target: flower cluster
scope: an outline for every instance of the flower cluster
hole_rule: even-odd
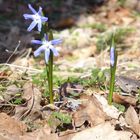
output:
[[[31,19],[32,21],[30,25],[27,30],[30,31],[37,26],[38,30],[40,33],[41,40],[34,40],[30,41],[34,44],[37,44],[41,46],[34,52],[34,56],[36,57],[40,55],[43,51],[45,54],[45,59],[47,66],[46,64],[46,69],[48,82],[48,86],[50,98],[50,102],[52,105],[54,101],[53,100],[53,56],[58,56],[58,53],[54,45],[61,43],[61,39],[53,39],[53,35],[51,31],[49,31],[47,25],[48,27],[47,20],[48,22],[48,17],[45,17],[43,14],[42,9],[40,6],[38,12],[29,4],[28,6],[31,11],[34,14],[25,14],[23,15],[25,19]],[[48,34],[49,38],[48,38],[46,34]],[[45,28],[43,27],[47,27],[47,29]],[[43,36],[44,34],[44,38]]]
[[[44,37],[41,42],[41,40],[32,40],[31,42],[34,44],[42,45],[34,52],[34,56],[36,57],[40,55],[42,53],[40,52],[45,52],[45,60],[47,64],[49,59],[50,53],[50,51],[52,51],[54,56],[58,56],[58,53],[56,49],[53,45],[56,45],[62,42],[62,40],[61,39],[57,39],[51,40],[49,41],[47,36],[48,35],[44,34]],[[38,30],[40,33],[42,29],[42,25],[46,22],[48,21],[48,17],[44,17],[42,12],[42,8],[40,6],[38,12],[29,4],[28,5],[29,8],[33,14],[25,14],[23,15],[25,19],[31,19],[32,21],[30,25],[27,30],[30,31],[37,25],[38,29]]]

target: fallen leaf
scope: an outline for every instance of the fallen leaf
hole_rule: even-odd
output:
[[[58,138],[57,134],[51,134],[51,132],[50,128],[46,125],[44,127],[33,132],[27,133],[23,136],[20,136],[20,140],[58,140]]]
[[[33,131],[35,132],[30,132],[23,134],[25,135],[20,135],[16,133],[12,134],[8,132],[4,131],[2,134],[0,131],[0,140],[58,140],[58,138],[57,134],[51,134],[51,132],[48,126],[46,124],[43,128]]]
[[[9,133],[12,134],[22,135],[26,132],[27,128],[26,125],[10,117],[6,114],[4,113],[0,113],[0,132],[4,132],[4,131]]]
[[[115,119],[119,119],[118,118],[121,113],[122,112],[118,112],[120,111],[115,107],[113,105],[109,105],[106,98],[103,96],[99,94],[94,94],[94,95],[100,103],[102,106],[104,112],[110,117]]]
[[[139,124],[139,119],[137,114],[135,110],[131,105],[127,110],[125,116],[126,122],[131,126],[134,124]]]
[[[25,83],[25,85],[23,87],[23,93],[22,98],[26,100],[26,104],[23,106],[24,105],[20,106],[16,106],[15,110],[15,114],[14,117],[18,119],[22,119],[28,116],[28,119],[33,120],[38,119],[36,118],[41,117],[41,111],[40,113],[41,105],[40,106],[41,99],[41,93],[37,88],[32,85],[32,83]]]
[[[140,81],[138,81],[138,80],[123,76],[116,76],[116,85],[120,87],[122,91],[126,92],[127,93],[137,93],[140,86]]]
[[[114,126],[113,126],[108,122],[104,123],[103,123],[92,128],[87,129],[82,131],[75,134],[76,133],[74,133],[70,135],[64,136],[59,140],[130,140],[130,138],[132,134],[130,132],[124,131],[118,131],[114,130]]]
[[[41,92],[35,87],[34,87],[32,83],[26,83],[23,87],[23,94],[22,98],[26,99],[28,101],[28,105],[27,105],[30,109],[30,107],[32,104],[31,98],[34,98],[34,104],[33,108],[39,109],[40,108],[40,104],[42,96]]]
[[[59,93],[60,91],[60,95],[61,101],[64,97],[65,98],[72,96],[75,97],[79,97],[80,93],[82,93],[83,89],[84,88],[80,85],[72,83],[66,82],[62,85],[61,85],[60,89]]]
[[[5,131],[4,132],[0,132],[0,140],[19,140],[19,135],[13,134],[8,133],[10,132]]]
[[[127,105],[134,105],[135,107],[137,100],[137,99],[133,97],[129,96],[123,96],[115,93],[114,95],[113,93],[113,101],[120,104]]]
[[[3,96],[6,102],[7,101],[8,101],[18,93],[22,92],[20,91],[22,90],[15,85],[11,85],[9,86],[8,86],[6,90],[3,95]]]
[[[136,134],[134,134],[131,136],[131,140],[140,140],[138,139]]]
[[[131,105],[127,110],[125,114],[125,119],[127,123],[130,127],[130,129],[132,129],[140,138],[140,125],[138,116],[135,110]]]
[[[81,127],[86,121],[90,122],[88,123],[92,125],[91,126],[97,125],[104,122],[107,118],[106,114],[103,111],[101,105],[96,98],[97,97],[91,96],[84,96],[80,99],[84,99],[88,101],[84,101],[86,102],[82,104],[83,106],[83,107],[73,114],[73,119],[75,128],[76,127]]]

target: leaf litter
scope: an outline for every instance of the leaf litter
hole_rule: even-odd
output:
[[[19,66],[23,60],[23,66],[19,68],[10,66],[12,73],[10,73],[6,70],[1,72],[0,79],[1,84],[0,99],[0,115],[1,121],[0,126],[0,139],[13,140],[23,139],[54,140],[76,140],[80,139],[99,140],[108,140],[113,139],[118,140],[139,139],[140,135],[140,128],[139,93],[139,80],[140,76],[139,69],[140,55],[137,38],[140,34],[138,32],[134,32],[126,37],[124,31],[123,34],[124,39],[118,42],[118,46],[125,45],[121,47],[120,56],[119,57],[116,86],[117,88],[113,97],[114,102],[118,104],[117,108],[115,105],[109,106],[107,103],[106,97],[108,92],[108,87],[103,87],[101,83],[99,85],[99,76],[96,80],[90,81],[92,67],[97,66],[107,68],[109,65],[108,49],[101,50],[100,55],[96,47],[97,45],[98,35],[104,33],[106,36],[106,29],[111,30],[115,27],[107,28],[113,24],[121,31],[120,27],[131,25],[131,27],[137,27],[139,20],[137,17],[133,17],[129,9],[123,8],[117,5],[115,1],[112,0],[98,9],[101,9],[95,14],[90,15],[85,23],[85,17],[82,17],[77,25],[79,29],[73,29],[72,33],[72,37],[69,37],[65,44],[70,44],[63,54],[65,56],[60,56],[56,63],[61,71],[62,77],[68,73],[70,76],[73,70],[78,71],[77,77],[80,81],[89,80],[90,86],[82,84],[77,80],[63,82],[57,87],[56,94],[56,101],[54,105],[49,105],[47,101],[44,98],[44,90],[32,83],[31,79],[28,74],[34,72],[39,73],[38,69],[31,68],[33,69],[28,70],[28,65],[32,66],[36,64],[29,56],[24,59],[20,59],[16,62]],[[101,22],[107,26],[103,30],[99,30],[100,26],[90,25],[96,21]],[[70,32],[64,30],[59,34],[70,36]],[[76,56],[80,58],[74,61],[73,58],[69,61],[70,57]],[[99,62],[99,55],[104,61]],[[79,72],[80,68],[84,69],[84,72]],[[105,43],[100,40],[100,46]],[[66,57],[65,62],[61,57]],[[123,111],[119,108],[123,106],[124,107]],[[79,78],[79,73],[81,77],[87,77],[85,78]],[[130,74],[128,79],[127,71]],[[72,42],[75,37],[76,42]],[[134,65],[130,65],[132,60]],[[4,83],[7,83],[6,89]],[[88,90],[92,93],[89,95]],[[82,23],[89,25],[81,25]],[[123,32],[119,32],[119,36]],[[83,46],[91,46],[86,48]],[[81,42],[78,42],[80,38]],[[96,87],[93,87],[95,83]],[[97,93],[97,87],[99,88]],[[102,88],[102,92],[100,88]]]

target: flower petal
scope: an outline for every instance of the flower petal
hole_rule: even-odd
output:
[[[49,21],[48,20],[48,18],[47,17],[43,17],[42,15],[41,20],[43,22]]]
[[[115,60],[115,49],[116,48],[112,47],[110,49],[110,62],[111,66],[114,66]]]
[[[50,49],[45,49],[45,59],[46,63],[48,63],[50,54]]]
[[[28,4],[29,9],[35,14],[37,13],[35,9],[30,5],[32,4]]]
[[[38,23],[38,31],[41,32],[42,24],[42,22],[40,20]]]
[[[31,31],[36,25],[37,23],[34,21],[32,21],[32,22],[28,28],[27,31]]]
[[[60,39],[53,39],[55,40],[51,40],[52,45],[56,45],[62,43],[62,40]]]
[[[53,47],[55,46],[49,45],[49,47],[52,51],[54,55],[54,56],[58,56],[59,54],[57,50],[55,50],[57,49]]]
[[[44,45],[40,46],[35,52],[34,50],[34,56],[36,57],[40,55],[41,53],[41,52],[45,51],[45,46]]]
[[[33,19],[33,15],[29,14],[23,14],[24,18],[27,19]]]
[[[42,45],[42,41],[38,40],[31,40],[31,43],[36,44]]]
[[[41,17],[42,15],[42,7],[39,7],[38,15],[39,14]]]

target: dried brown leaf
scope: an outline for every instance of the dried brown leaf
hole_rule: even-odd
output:
[[[101,105],[98,101],[93,95],[93,97],[91,96],[85,96],[81,98],[88,100],[83,104],[83,108],[82,106],[81,109],[73,114],[73,119],[75,127],[79,127],[83,125],[86,122],[84,121],[88,121],[92,126],[102,123],[106,120],[107,116],[106,115],[103,111]]]
[[[51,130],[50,129],[47,125],[45,126],[44,127],[33,132],[27,133],[23,136],[20,136],[20,140],[57,140],[58,138],[59,137],[55,134],[51,134]]]
[[[135,107],[130,106],[127,110],[125,115],[125,119],[128,125],[129,124],[131,126],[133,126],[135,124],[139,124],[139,119],[137,114],[134,108]]]
[[[100,103],[102,106],[104,112],[110,117],[115,119],[119,119],[118,118],[120,114],[120,113],[117,108],[112,105],[109,105],[106,98],[103,96],[99,94],[94,94],[94,95]]]
[[[77,84],[66,82],[62,85],[61,84],[60,90],[60,94],[61,98],[69,97],[73,94],[76,96],[74,97],[78,97],[78,96],[83,90],[83,86]]]
[[[114,126],[113,126],[108,122],[104,123],[103,123],[92,128],[87,129],[77,133],[73,133],[73,134],[65,136],[59,139],[62,140],[130,140],[130,138],[132,134],[130,132],[124,131],[116,131],[114,130]]]
[[[40,108],[41,96],[41,92],[35,87],[34,87],[32,83],[26,83],[23,87],[23,94],[22,98],[26,99],[28,101],[28,105],[27,105],[30,109],[30,107],[32,104],[32,100],[30,99],[34,98],[34,106],[32,107],[36,108]]]
[[[8,101],[18,93],[21,91],[20,88],[19,88],[15,85],[10,85],[10,87],[9,85],[3,95],[5,101]]]
[[[6,114],[4,113],[0,113],[0,132],[4,132],[4,131],[9,133],[12,134],[23,135],[26,131],[27,127],[26,129],[26,125],[10,117]]]
[[[14,117],[20,119],[22,119],[28,116],[28,120],[30,117],[30,120],[35,120],[36,118],[41,117],[41,115],[40,108],[41,108],[40,104],[41,100],[41,94],[39,90],[37,88],[33,87],[32,83],[25,83],[25,85],[23,87],[23,94],[22,98],[23,98],[27,101],[25,106],[17,106],[15,110],[16,110],[15,113]]]
[[[113,101],[120,104],[126,105],[130,104],[128,105],[136,105],[137,99],[131,96],[123,96],[115,93],[114,95],[113,93]]]
[[[130,125],[130,127],[140,138],[140,125],[138,116],[135,110],[131,105],[126,112],[125,115],[125,119],[128,125]]]

